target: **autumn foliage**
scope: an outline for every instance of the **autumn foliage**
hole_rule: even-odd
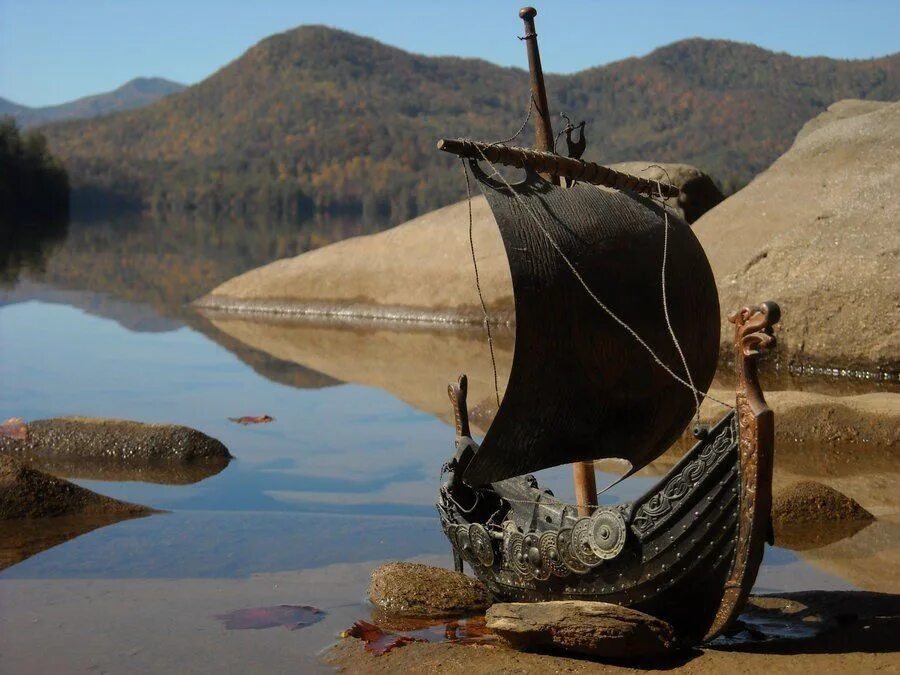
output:
[[[44,128],[55,151],[66,160],[78,204],[106,204],[240,216],[263,215],[294,220],[312,213],[353,213],[399,221],[462,197],[464,185],[454,160],[434,150],[441,136],[466,136],[489,140],[507,137],[522,123],[528,99],[527,74],[522,70],[499,67],[480,60],[419,56],[328,27],[310,26],[269,37],[201,83],[143,109]],[[739,43],[693,39],[667,46],[641,58],[634,58],[564,76],[547,76],[551,109],[588,122],[588,159],[605,162],[639,159],[690,162],[718,178],[727,189],[742,185],[784,151],[803,122],[841,98],[895,99],[900,93],[900,55],[865,61],[798,58]],[[565,49],[565,45],[544,42],[543,50]]]

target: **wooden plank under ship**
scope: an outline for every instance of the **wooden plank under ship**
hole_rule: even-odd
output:
[[[738,615],[755,580],[769,532],[773,452],[774,420],[760,389],[756,366],[760,351],[773,345],[772,327],[780,317],[774,302],[743,308],[729,317],[733,325],[737,386],[734,405],[655,486],[634,502],[598,507],[592,462],[602,458],[623,458],[631,464],[629,476],[662,455],[689,426],[713,378],[718,359],[720,321],[716,286],[707,258],[688,225],[661,201],[678,193],[678,188],[623,175],[596,164],[555,154],[531,7],[519,13],[525,21],[537,149],[445,139],[438,146],[465,159],[492,209],[506,249],[515,295],[516,343],[509,381],[493,422],[480,443],[473,439],[468,422],[465,375],[449,388],[456,419],[456,453],[448,464],[437,507],[460,568],[464,560],[500,600],[588,599],[627,605],[669,621],[686,643],[708,640],[728,629]],[[575,467],[577,505],[566,504],[538,486],[530,472],[568,463]],[[496,168],[497,164],[525,169],[525,179],[511,184]]]

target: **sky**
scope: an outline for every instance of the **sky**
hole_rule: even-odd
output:
[[[305,24],[325,24],[370,37],[416,53],[480,57],[501,65],[527,67],[524,48],[516,38],[522,32],[518,13],[522,0],[0,0],[0,97],[29,106],[51,105],[115,88],[137,76],[160,76],[190,85],[205,78],[267,36]],[[665,0],[595,0],[535,1],[539,13],[536,20],[545,71],[565,73],[649,52],[657,47],[688,37],[720,38],[754,43],[766,48],[802,56],[822,55],[837,58],[868,58],[900,51],[900,0]]]

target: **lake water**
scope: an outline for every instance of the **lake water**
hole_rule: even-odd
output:
[[[0,572],[0,656],[3,672],[185,672],[308,671],[324,669],[317,655],[356,619],[370,616],[365,594],[369,573],[381,561],[412,558],[450,567],[450,555],[433,507],[441,465],[450,457],[453,434],[445,386],[464,369],[473,370],[474,401],[489,400],[486,348],[478,335],[424,330],[402,332],[376,326],[342,328],[200,316],[184,304],[241,270],[367,229],[345,221],[298,226],[218,228],[188,221],[169,224],[147,221],[72,224],[65,240],[26,265],[16,281],[0,294],[0,417],[19,416],[30,420],[70,414],[186,424],[221,440],[237,458],[221,472],[190,483],[75,480],[96,492],[160,509],[163,513],[95,529],[36,553]],[[756,590],[855,589],[855,578],[781,548],[769,548]],[[325,620],[304,629],[228,630],[216,616],[238,609],[282,604],[313,605],[327,611]],[[635,497],[658,479],[636,476],[603,495],[604,503]],[[538,475],[560,498],[573,499],[568,469],[554,469]],[[240,426],[227,418],[265,413],[276,419],[271,424]],[[512,345],[500,335],[497,350],[511,353]],[[600,474],[597,483],[614,480],[613,474]]]

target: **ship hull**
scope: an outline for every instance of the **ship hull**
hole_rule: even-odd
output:
[[[738,529],[740,478],[738,431],[734,413],[729,414],[645,495],[636,501],[603,509],[618,512],[626,526],[621,550],[612,559],[599,559],[594,551],[578,552],[570,534],[579,521],[577,510],[542,491],[527,477],[503,481],[481,491],[479,502],[511,505],[503,518],[479,522],[461,508],[452,494],[443,490],[439,508],[443,525],[457,557],[465,561],[498,599],[505,601],[586,600],[608,602],[635,608],[669,621],[683,638],[695,642],[705,635],[721,603],[724,585],[733,560]],[[483,529],[491,537],[491,556],[472,545],[473,527]],[[519,537],[524,544],[536,543],[539,556],[519,545]],[[591,532],[578,541],[591,547]]]

